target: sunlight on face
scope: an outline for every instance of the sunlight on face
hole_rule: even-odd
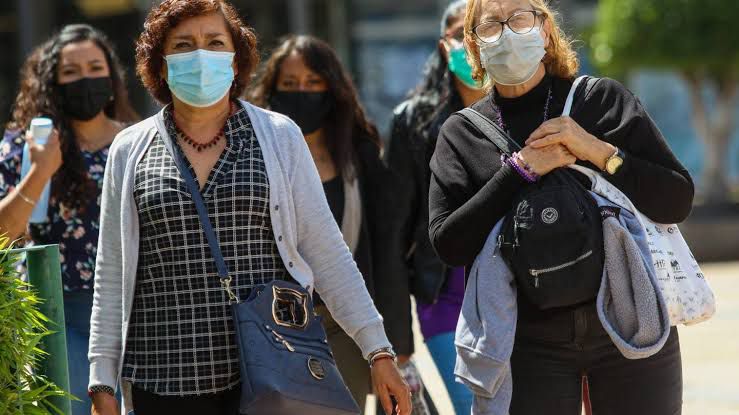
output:
[[[276,88],[279,91],[295,92],[299,91],[304,92],[325,92],[328,88],[326,82],[323,78],[308,67],[302,57],[297,51],[294,51],[286,57],[280,65],[277,79]]]
[[[57,80],[59,84],[64,84],[76,81],[83,78],[93,78],[106,77],[110,75],[110,70],[103,51],[97,44],[90,40],[69,44],[61,49],[59,64],[57,70]]]

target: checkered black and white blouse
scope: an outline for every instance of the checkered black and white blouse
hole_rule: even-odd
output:
[[[220,284],[215,264],[187,187],[161,137],[157,136],[137,166],[135,174],[134,198],[138,208],[140,227],[140,250],[135,291],[126,346],[122,378],[131,382],[138,388],[161,395],[188,395],[220,392],[235,386],[240,382],[238,352],[227,296]],[[290,279],[277,248],[270,219],[269,198],[269,184],[261,149],[246,111],[242,107],[226,121],[227,145],[201,192],[239,296],[245,299],[252,287],[278,279]],[[170,137],[177,137],[170,111],[165,113],[165,121]]]

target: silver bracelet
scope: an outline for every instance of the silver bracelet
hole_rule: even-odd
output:
[[[35,206],[37,202],[32,199],[23,194],[20,190],[17,190],[17,194],[19,195],[21,199],[32,206]]]
[[[394,352],[392,348],[381,348],[369,354],[367,359],[369,363],[370,368],[372,367],[375,361],[382,357],[391,358],[394,362],[397,356],[395,352]]]

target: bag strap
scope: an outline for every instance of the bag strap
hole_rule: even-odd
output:
[[[570,115],[576,91],[580,83],[588,77],[587,75],[582,75],[574,80],[567,97],[562,115],[563,116],[568,116]]]
[[[469,121],[488,139],[502,152],[509,157],[515,152],[521,149],[520,145],[513,140],[503,129],[481,113],[471,108],[465,108],[457,112],[457,113]]]
[[[184,157],[181,150],[175,147],[172,137],[170,137],[163,119],[164,110],[155,117],[155,123],[159,133],[168,151],[173,158],[176,166],[185,181],[194,203],[213,258],[214,258],[219,278],[224,289],[228,294],[230,302],[239,302],[239,299],[230,287],[231,278],[216,235],[209,218],[206,207],[199,189],[199,185],[185,162]]]

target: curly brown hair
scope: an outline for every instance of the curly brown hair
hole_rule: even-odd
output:
[[[333,101],[332,109],[324,121],[323,126],[330,154],[339,171],[352,178],[354,171],[351,169],[357,166],[355,140],[367,140],[381,149],[381,142],[377,129],[368,119],[358,97],[358,93],[348,73],[344,68],[334,50],[325,42],[315,37],[306,35],[291,35],[282,39],[263,66],[248,95],[250,101],[261,107],[268,108],[271,97],[276,90],[278,78],[283,61],[294,52],[298,53],[308,67],[325,81],[330,95]]]
[[[95,184],[89,177],[82,154],[69,121],[64,112],[64,105],[57,81],[57,70],[63,48],[69,44],[92,41],[103,51],[109,70],[113,88],[113,99],[103,107],[105,114],[112,119],[126,123],[137,121],[138,116],[131,106],[128,98],[123,67],[107,37],[100,31],[88,25],[82,24],[67,25],[50,39],[32,51],[21,68],[19,90],[14,103],[11,120],[6,127],[10,130],[23,130],[27,128],[34,117],[45,116],[52,118],[55,126],[59,131],[63,163],[52,179],[52,193],[59,202],[69,209],[83,209],[91,198],[97,197]]]
[[[172,95],[166,82],[161,75],[164,62],[164,42],[170,30],[185,20],[191,18],[212,13],[220,13],[224,18],[235,45],[235,59],[238,71],[230,92],[231,98],[238,98],[249,83],[252,72],[259,62],[259,57],[257,49],[257,39],[253,30],[242,21],[234,7],[224,0],[166,0],[150,11],[144,24],[144,29],[139,38],[136,45],[136,71],[143,84],[154,98],[161,104],[169,104],[172,100]]]

